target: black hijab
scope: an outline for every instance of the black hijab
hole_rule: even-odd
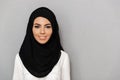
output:
[[[63,49],[60,43],[59,32],[58,28],[58,24],[55,16],[53,12],[49,9],[45,7],[41,7],[32,12],[31,16],[30,16],[27,28],[26,34],[23,42],[19,52],[20,57],[26,69],[33,75],[37,77],[44,77],[50,73],[53,68],[57,63],[61,55],[61,50],[63,50]],[[52,28],[53,32],[51,37],[47,43],[43,44],[38,43],[35,39],[32,32],[33,23],[35,18],[37,18],[38,17],[42,17],[46,18],[51,22],[52,26]]]

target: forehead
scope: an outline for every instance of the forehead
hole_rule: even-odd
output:
[[[48,23],[51,24],[51,23],[47,18],[43,17],[38,17],[34,19],[34,23],[38,23],[43,24],[47,23],[48,25]]]

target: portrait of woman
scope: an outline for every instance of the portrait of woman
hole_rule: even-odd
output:
[[[32,13],[29,19],[28,23],[25,37],[19,51],[20,52],[16,54],[14,67],[13,80],[70,80],[70,65],[69,56],[64,50],[60,42],[59,32],[59,28],[55,14],[51,10],[46,7],[42,7],[38,8],[34,11]]]

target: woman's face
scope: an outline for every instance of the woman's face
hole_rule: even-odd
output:
[[[34,20],[32,29],[33,35],[37,42],[40,42],[38,43],[43,44],[47,43],[50,38],[52,34],[52,26],[50,22],[47,18],[41,17],[36,17],[38,18],[34,18],[36,19]]]

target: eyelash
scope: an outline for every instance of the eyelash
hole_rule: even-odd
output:
[[[45,28],[51,28],[51,26],[45,26]],[[40,28],[40,26],[33,26],[36,28]]]
[[[51,26],[44,26],[47,28],[51,28]]]
[[[35,28],[39,28],[39,26],[34,26]]]

